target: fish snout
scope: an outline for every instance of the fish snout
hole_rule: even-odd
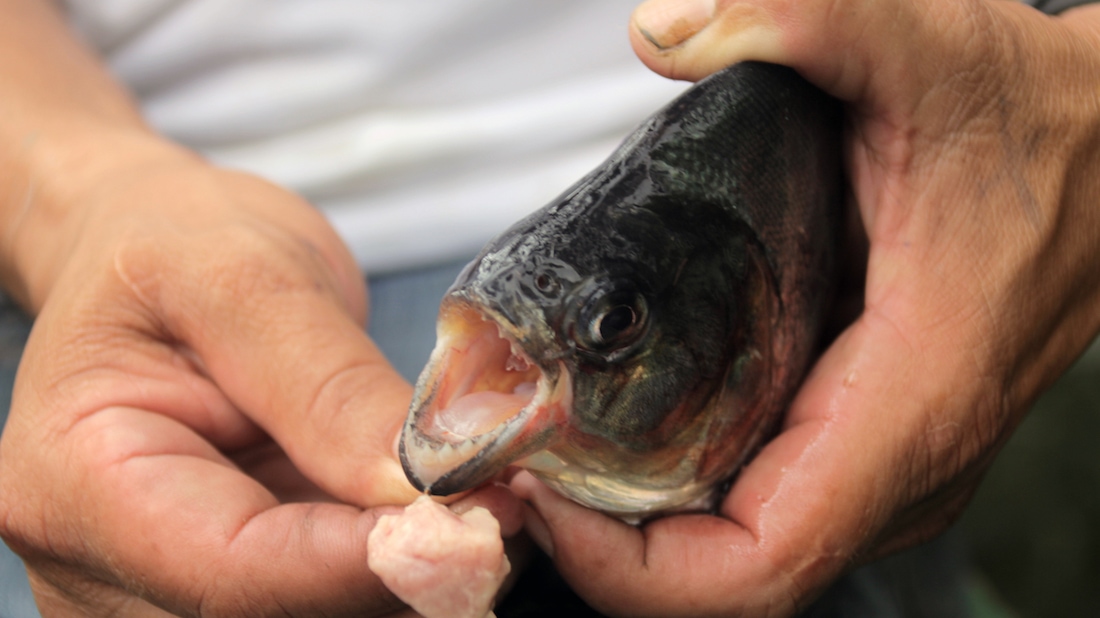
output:
[[[572,382],[563,362],[557,360],[544,367],[536,363],[498,323],[469,305],[445,307],[441,314],[437,344],[418,382],[400,441],[399,454],[405,472],[413,486],[430,494],[447,495],[470,489],[492,479],[514,461],[546,447],[564,424],[572,404]]]

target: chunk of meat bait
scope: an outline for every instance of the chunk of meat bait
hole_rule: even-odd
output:
[[[491,611],[495,597],[511,567],[504,550],[499,523],[488,510],[477,506],[460,515],[422,495],[401,514],[381,516],[368,537],[368,563],[370,568],[395,595],[426,618],[485,618],[493,615]]]

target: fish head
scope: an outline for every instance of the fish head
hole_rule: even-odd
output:
[[[614,212],[587,227],[602,230],[586,243],[575,232],[554,226],[563,219],[551,216],[520,224],[468,266],[442,300],[437,330],[437,344],[419,381],[400,443],[401,460],[411,483],[427,493],[446,495],[477,487],[513,464],[531,471],[558,491],[587,506],[629,519],[672,510],[710,506],[720,483],[731,476],[748,449],[766,430],[772,351],[769,325],[777,308],[774,286],[764,255],[747,235],[739,241],[717,222],[723,212],[695,206],[692,221],[672,205],[646,195],[647,209],[618,217]],[[661,252],[653,252],[653,237],[660,236]]]

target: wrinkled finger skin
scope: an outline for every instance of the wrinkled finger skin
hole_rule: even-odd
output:
[[[249,175],[218,169],[149,131],[129,98],[68,32],[53,4],[36,0],[0,0],[0,262],[0,282],[36,319],[17,375],[9,419],[0,442],[0,535],[25,560],[36,600],[45,616],[147,616],[386,615],[403,608],[368,569],[368,535],[379,515],[396,511],[417,496],[396,461],[395,443],[412,391],[363,333],[367,305],[364,284],[348,251],[320,214],[298,197]],[[522,515],[511,493],[493,486],[463,499],[492,509],[506,535],[518,532]]]
[[[788,65],[847,104],[846,168],[868,245],[862,311],[818,361],[791,408],[782,431],[743,471],[716,516],[675,516],[633,528],[562,500],[526,474],[517,476],[512,485],[533,507],[526,517],[533,537],[551,553],[564,576],[593,606],[615,616],[776,616],[794,614],[848,568],[930,538],[956,519],[989,464],[1036,397],[1081,353],[1100,327],[1100,178],[1100,7],[1084,7],[1053,18],[1015,2],[975,0],[720,0],[698,10],[676,0],[652,0],[637,9],[629,31],[638,56],[657,73],[693,81],[740,59],[764,60]]]

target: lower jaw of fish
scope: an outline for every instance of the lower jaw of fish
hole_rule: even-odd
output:
[[[618,518],[630,524],[636,524],[655,517],[681,512],[702,512],[713,511],[721,497],[724,475],[699,477],[694,453],[683,452],[681,456],[657,452],[650,455],[653,460],[667,461],[668,465],[658,474],[633,473],[617,467],[613,469],[590,460],[597,449],[590,446],[576,448],[567,438],[516,462],[516,466],[527,470],[558,493],[584,506]]]
[[[410,414],[403,431],[399,447],[400,459],[410,482],[421,491],[436,495],[448,495],[471,489],[494,478],[514,462],[551,445],[560,434],[572,405],[572,380],[563,362],[556,361],[544,366],[537,366],[494,321],[473,310],[459,307],[441,319],[438,342],[427,367],[418,382]]]

